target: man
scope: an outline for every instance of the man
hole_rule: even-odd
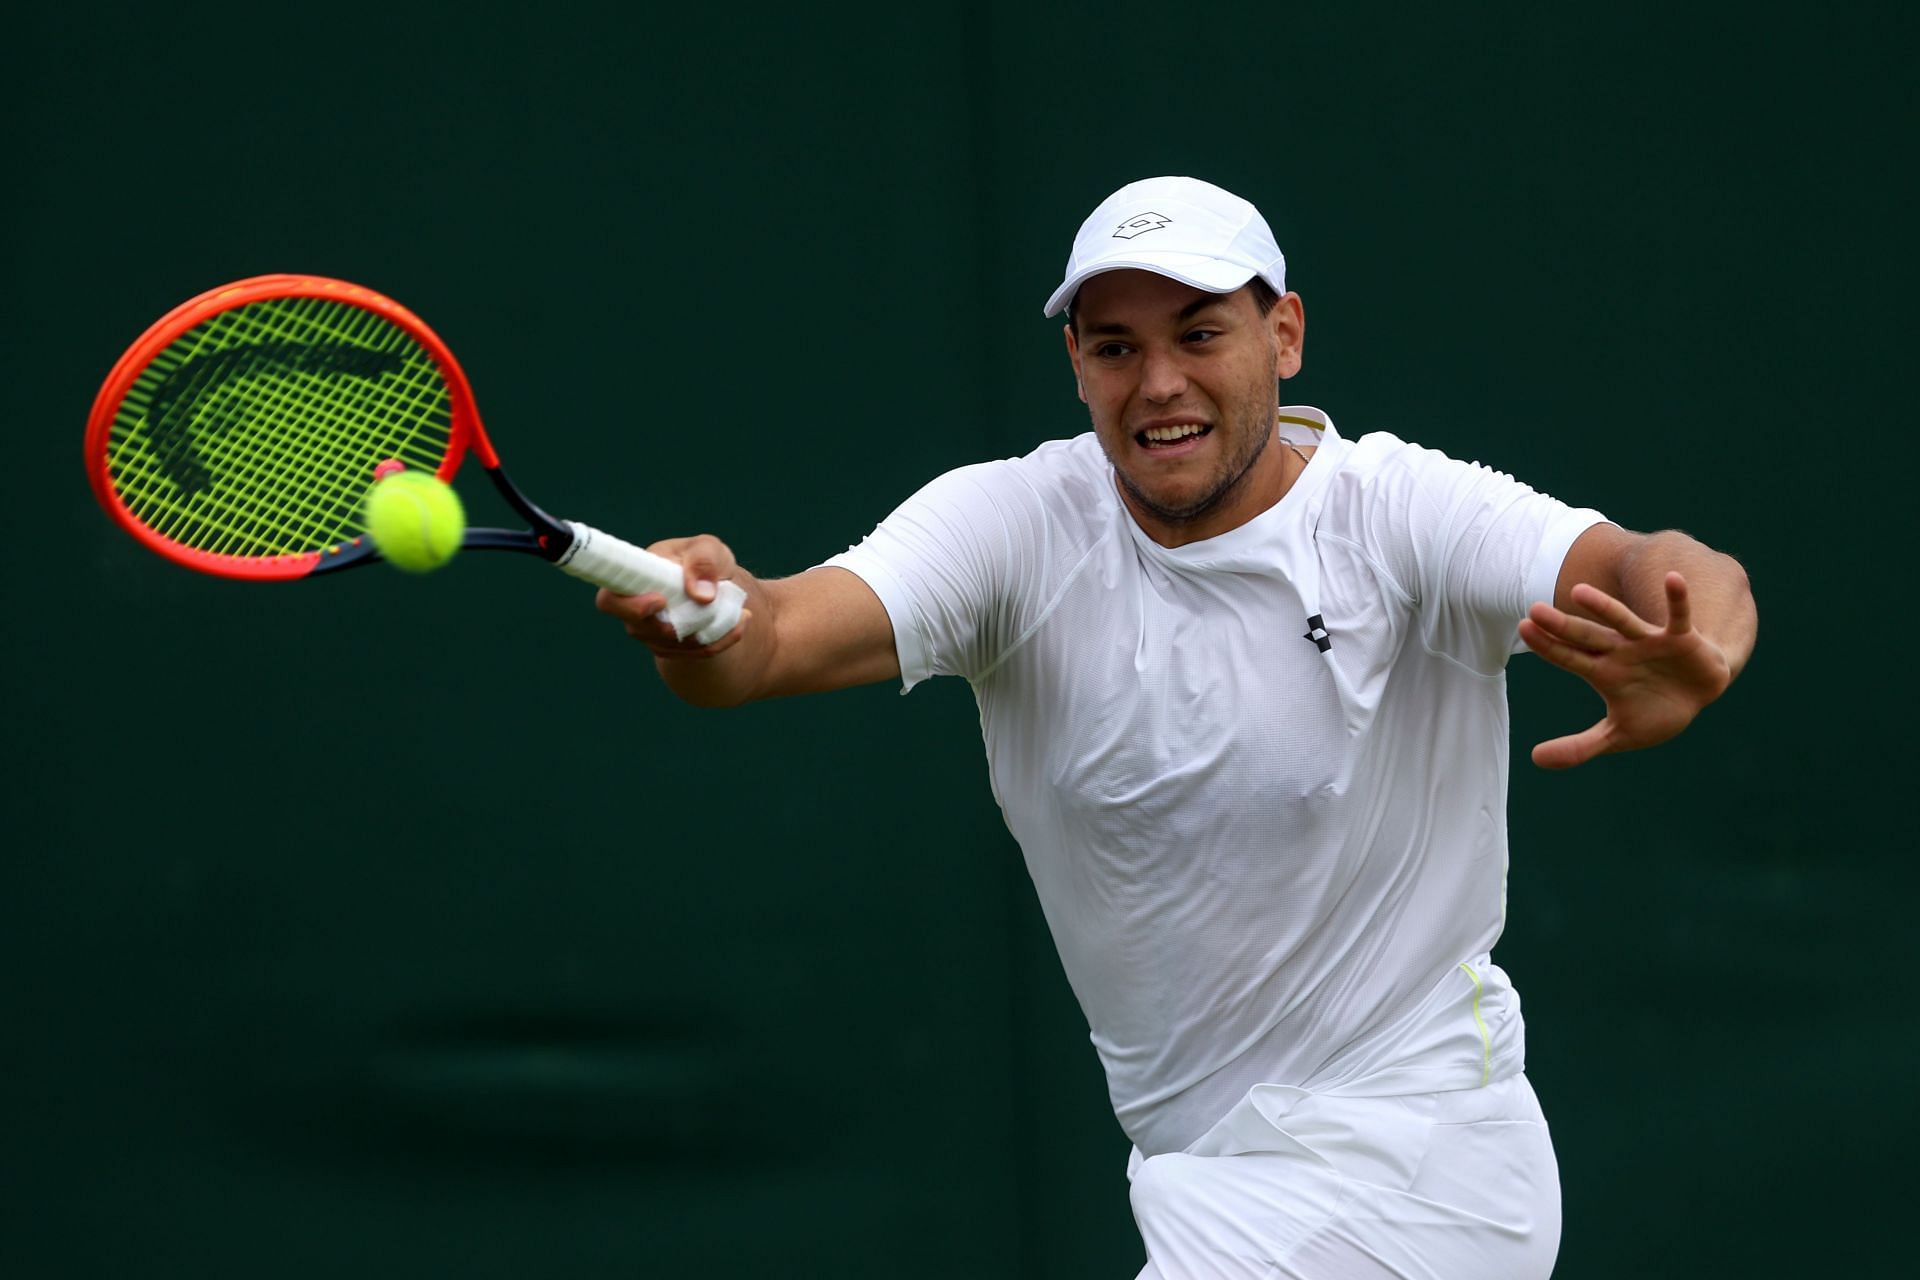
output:
[[[748,592],[748,617],[711,647],[676,641],[656,596],[598,599],[654,652],[661,677],[684,699],[711,706],[900,677],[964,674],[976,690],[995,794],[1018,841],[1105,1067],[1116,1116],[1136,1146],[1129,1172],[1151,1278],[1546,1277],[1559,1240],[1559,1186],[1550,1139],[1526,1078],[1519,1000],[1489,953],[1505,919],[1507,724],[1503,665],[1521,644],[1592,684],[1607,705],[1594,727],[1535,747],[1535,763],[1555,769],[1672,738],[1739,673],[1753,645],[1756,615],[1741,567],[1681,533],[1632,534],[1491,471],[1379,434],[1346,441],[1319,409],[1279,405],[1278,384],[1301,369],[1305,315],[1266,223],[1247,201],[1190,178],[1131,183],[1099,206],[1082,227],[1046,314],[1067,311],[1066,349],[1093,432],[937,478],[848,552],[790,580],[758,582],[712,536],[668,541],[654,549],[680,560],[697,600],[728,578]]]

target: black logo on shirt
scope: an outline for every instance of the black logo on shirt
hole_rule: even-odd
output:
[[[1321,614],[1315,614],[1308,617],[1309,630],[1302,637],[1313,642],[1322,653],[1331,650],[1331,637],[1324,624]]]

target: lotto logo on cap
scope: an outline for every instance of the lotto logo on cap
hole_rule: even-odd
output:
[[[1065,309],[1086,279],[1111,270],[1134,269],[1152,271],[1209,292],[1230,293],[1260,275],[1279,293],[1285,294],[1285,261],[1266,222],[1252,204],[1210,183],[1188,177],[1161,177],[1131,183],[1107,198],[1085,219],[1074,242],[1064,279],[1046,303],[1044,315],[1053,316]]]
[[[1146,232],[1160,229],[1170,224],[1171,219],[1154,211],[1136,216],[1125,221],[1113,233],[1114,238],[1123,239],[1131,239]]]

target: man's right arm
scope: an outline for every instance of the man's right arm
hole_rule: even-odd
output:
[[[860,577],[840,567],[819,567],[790,578],[762,581],[740,569],[727,545],[708,535],[657,543],[649,550],[683,564],[687,594],[701,602],[712,599],[714,582],[731,579],[747,596],[740,625],[712,646],[678,640],[658,615],[667,603],[661,595],[619,596],[603,589],[596,598],[597,608],[623,621],[629,634],[650,648],[663,681],[680,698],[698,706],[733,706],[760,699],[824,691],[899,677],[900,671],[891,622],[881,601]]]

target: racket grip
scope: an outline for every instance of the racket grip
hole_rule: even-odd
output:
[[[659,593],[665,595],[669,605],[662,614],[682,640],[691,636],[703,644],[711,644],[728,634],[737,625],[747,595],[734,582],[719,581],[714,601],[702,605],[684,591],[683,566],[580,522],[564,521],[575,536],[571,545],[556,563],[567,574],[624,595]]]

